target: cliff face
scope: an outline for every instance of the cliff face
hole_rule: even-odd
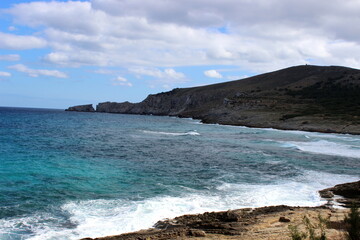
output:
[[[212,95],[205,92],[198,92],[193,89],[174,89],[173,91],[150,95],[143,101],[135,104],[127,102],[120,103],[110,102],[99,103],[96,108],[96,111],[101,112],[121,113],[138,114],[142,114],[165,115],[177,116],[186,115],[188,111],[192,112],[200,110],[205,110],[204,108],[207,103],[215,99],[220,100],[224,97],[218,94]],[[222,104],[218,105],[221,106]]]
[[[92,105],[93,104],[89,104],[85,105],[81,105],[70,107],[64,111],[70,111],[85,112],[95,112],[95,110]]]
[[[121,103],[109,102],[99,103],[96,108],[97,112],[164,115],[195,118],[207,123],[216,123],[234,125],[240,125],[256,127],[269,127],[283,129],[294,129],[312,131],[348,133],[360,134],[360,85],[360,70],[335,66],[325,67],[302,65],[260,75],[240,80],[205,86],[192,88],[175,89],[171,91],[150,95],[143,101],[139,103],[134,103],[125,102]]]

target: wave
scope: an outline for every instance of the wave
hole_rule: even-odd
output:
[[[328,133],[314,132],[310,132],[295,130],[281,130],[296,135],[302,135],[306,138],[311,139],[309,138],[318,139],[329,139],[336,140],[353,142],[356,141],[360,141],[359,137],[356,135],[345,134],[337,133]]]
[[[188,136],[186,135],[194,136],[198,136],[201,134],[196,131],[197,130],[182,133],[174,132],[168,132],[156,131],[152,131],[145,130],[141,131],[144,133],[151,134],[163,135],[174,136]]]
[[[308,171],[290,180],[285,180],[270,184],[253,184],[221,183],[216,188],[202,191],[188,191],[184,188],[184,193],[180,196],[160,196],[138,201],[127,201],[123,199],[113,200],[103,200],[70,201],[61,206],[61,211],[66,213],[70,216],[68,220],[68,227],[64,227],[64,223],[59,224],[55,221],[44,221],[44,219],[55,219],[49,214],[37,214],[27,217],[8,220],[0,220],[0,237],[5,240],[12,239],[23,239],[1,233],[9,232],[21,228],[28,227],[33,233],[29,240],[75,239],[113,235],[145,229],[151,227],[159,220],[186,214],[202,213],[208,211],[217,211],[247,207],[255,207],[284,204],[295,206],[315,206],[327,203],[320,198],[317,191],[340,183],[358,180],[355,176],[341,175],[312,171]]]
[[[318,154],[347,157],[354,158],[360,158],[360,148],[357,146],[346,143],[338,143],[332,142],[325,140],[317,140],[319,141],[301,142],[297,141],[281,142],[283,147],[295,148],[301,151],[306,152]]]

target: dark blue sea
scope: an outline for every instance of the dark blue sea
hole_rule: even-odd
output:
[[[195,120],[167,117],[67,112],[60,110],[8,108],[0,108],[0,240],[29,239],[33,240],[66,239],[77,239],[85,237],[97,237],[133,231],[150,227],[159,220],[183,214],[280,204],[303,206],[313,206],[326,203],[319,198],[317,191],[340,183],[360,180],[360,136],[315,133],[202,124]]]

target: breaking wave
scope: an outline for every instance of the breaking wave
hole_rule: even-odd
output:
[[[175,132],[170,132],[154,131],[144,130],[141,132],[148,134],[164,135],[173,136],[186,136],[188,135],[193,136],[197,136],[201,134],[196,131],[197,130],[186,132],[181,133]]]
[[[295,142],[297,141],[289,142],[283,142],[283,147],[286,147],[295,148],[301,151],[311,153],[329,155],[338,156],[354,158],[360,158],[360,148],[357,146],[347,143],[338,143],[332,142],[325,140],[318,140],[320,141],[300,142]]]
[[[27,239],[33,240],[78,239],[88,237],[98,237],[118,234],[135,231],[152,227],[157,221],[167,218],[172,218],[179,215],[201,213],[208,211],[217,211],[247,207],[255,207],[284,204],[295,206],[315,206],[327,203],[319,197],[318,190],[344,182],[357,180],[355,176],[328,174],[311,171],[307,171],[290,181],[267,185],[253,184],[222,183],[214,189],[203,191],[199,191],[184,188],[184,193],[180,196],[160,196],[138,201],[127,201],[123,199],[113,200],[103,200],[69,201],[61,206],[61,211],[69,215],[66,224],[50,220],[55,218],[48,213],[7,220],[0,220],[0,236],[2,240],[13,239],[23,239],[14,237],[14,232],[19,232],[19,229],[33,232]],[[13,232],[13,235],[7,235],[6,232]]]

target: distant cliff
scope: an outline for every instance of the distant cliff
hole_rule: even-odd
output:
[[[360,134],[360,70],[335,66],[326,67],[306,65],[301,65],[240,80],[199,87],[176,89],[158,94],[150,95],[143,101],[139,103],[133,103],[125,102],[121,103],[109,102],[99,103],[96,108],[97,112],[164,115],[201,119],[205,123],[216,123],[232,125],[240,125],[254,127],[267,127],[283,129]]]
[[[70,107],[64,111],[70,111],[85,112],[95,112],[95,110],[92,105],[93,104],[89,104],[85,105],[81,105]]]

